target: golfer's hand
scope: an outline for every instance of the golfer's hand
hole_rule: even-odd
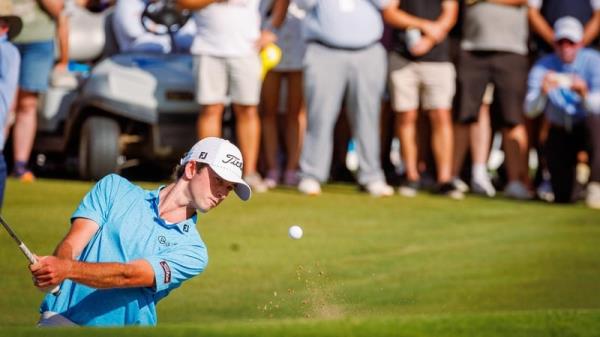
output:
[[[54,256],[43,256],[38,258],[37,256],[38,262],[29,266],[29,267],[34,279],[34,285],[44,291],[48,291],[60,284],[63,280],[67,278],[72,267],[72,260],[58,258]]]

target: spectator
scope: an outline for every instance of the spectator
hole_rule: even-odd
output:
[[[534,33],[535,51],[543,54],[552,53],[554,44],[554,35],[553,24],[560,18],[566,16],[572,16],[579,20],[584,27],[584,32],[582,41],[583,45],[588,45],[597,39],[600,32],[600,1],[596,0],[528,0],[529,9],[528,14],[531,27]]]
[[[458,100],[457,123],[455,127],[456,137],[468,138],[469,125],[477,120],[486,86],[491,82],[494,86],[494,103],[499,109],[503,131],[504,147],[506,158],[508,182],[504,192],[507,197],[519,199],[530,199],[531,195],[528,189],[527,150],[527,135],[523,120],[523,101],[526,90],[526,80],[528,68],[527,49],[528,30],[526,0],[474,1],[466,3],[459,67],[457,96]],[[485,165],[473,173],[475,179],[489,179]]]
[[[399,190],[400,194],[407,196],[416,196],[420,178],[417,163],[417,114],[420,107],[429,115],[432,129],[432,145],[437,171],[437,192],[461,200],[464,195],[451,184],[452,174],[452,119],[451,112],[452,102],[455,92],[455,69],[450,61],[448,33],[456,22],[458,14],[458,3],[454,0],[404,0],[396,6],[390,6],[383,12],[386,23],[394,27],[393,49],[389,58],[389,78],[393,108],[396,112],[396,130],[401,146],[401,153],[406,169],[407,182]]]
[[[493,85],[488,83],[485,90],[482,100],[482,104],[479,110],[478,120],[470,125],[468,133],[455,134],[454,142],[453,183],[458,189],[464,192],[469,191],[469,187],[460,177],[465,159],[466,153],[470,148],[471,160],[471,174],[470,189],[473,193],[493,198],[496,194],[496,190],[490,179],[487,169],[487,165],[492,141],[492,129],[490,115],[490,107],[493,102],[493,95],[494,89]]]
[[[385,9],[391,3],[387,0],[356,0],[338,1],[294,0],[299,8],[306,11],[304,36],[308,43],[304,64],[305,79],[304,84],[307,107],[307,131],[301,155],[300,165],[302,178],[298,187],[299,191],[308,195],[317,195],[321,193],[321,183],[327,180],[331,163],[333,134],[334,126],[341,108],[341,103],[345,102],[359,160],[358,181],[372,196],[389,196],[393,194],[393,190],[385,181],[379,158],[380,149],[379,128],[381,100],[385,85],[386,62],[384,49],[380,44],[383,28],[380,11]]]
[[[18,50],[10,41],[19,34],[22,28],[22,20],[17,16],[13,15],[12,2],[8,0],[0,3],[0,209],[2,209],[7,171],[6,164],[3,153],[6,133],[5,131],[8,114],[16,95],[18,83],[18,72],[20,64],[20,56]]]
[[[282,50],[282,58],[279,64],[266,75],[261,93],[262,101],[262,124],[263,146],[267,169],[265,182],[269,188],[275,187],[281,179],[285,185],[296,186],[298,182],[298,165],[305,126],[305,108],[302,87],[303,83],[302,62],[305,53],[306,45],[302,37],[302,24],[305,13],[293,2],[286,11],[281,5],[286,1],[266,1],[272,6],[272,14],[263,26],[277,34],[277,43]],[[279,135],[277,125],[281,98],[284,98],[285,106],[285,149],[286,156],[285,169],[282,176],[277,156]],[[274,28],[280,26],[282,19],[286,19],[280,28]],[[281,11],[280,7],[284,10],[282,16],[277,10]],[[285,92],[282,86],[285,82]]]
[[[583,48],[584,38],[584,28],[575,17],[564,17],[557,20],[554,25],[554,44],[555,52],[540,59],[530,71],[525,107],[528,116],[532,117],[543,112],[550,125],[545,152],[556,202],[562,203],[574,201],[573,190],[578,151],[585,149],[588,142],[591,161],[591,175],[587,190],[586,204],[592,208],[600,209],[600,53],[594,50]]]
[[[245,159],[244,178],[255,192],[265,192],[267,188],[257,170],[257,162],[260,143],[260,122],[257,106],[260,97],[261,73],[261,65],[258,53],[264,46],[275,40],[275,35],[267,30],[260,31],[259,0],[231,0],[223,2],[216,2],[195,13],[195,18],[198,31],[191,49],[192,54],[196,55],[197,100],[203,106],[197,123],[198,137],[220,136],[222,131],[222,118],[225,104],[231,99],[236,120],[236,130],[237,140]],[[200,4],[207,0],[198,0]]]
[[[552,27],[557,19],[564,16],[571,16],[577,18],[585,27],[583,41],[585,46],[597,40],[600,29],[600,2],[593,0],[528,0],[529,9],[528,14],[533,33],[532,53],[533,59],[538,59],[542,56],[553,52],[554,32]],[[544,160],[543,149],[548,126],[542,115],[537,118],[528,120],[527,124],[530,147],[535,148],[540,159],[534,182],[536,186],[538,197],[543,200],[552,201],[554,197],[546,164]]]
[[[49,78],[54,62],[54,37],[58,34],[59,47],[62,53],[58,66],[58,70],[66,69],[67,56],[64,54],[66,41],[65,28],[61,26],[57,27],[57,22],[63,24],[67,21],[65,16],[61,18],[63,7],[63,0],[13,0],[15,13],[23,19],[23,30],[14,42],[20,53],[21,60],[15,120],[13,128],[13,146],[14,166],[13,175],[24,182],[32,182],[35,178],[28,166],[31,152],[35,137],[37,124],[37,107],[40,94],[46,91],[48,87]]]
[[[151,31],[146,30],[142,24],[142,14],[146,6],[151,0],[117,0],[112,21],[112,26],[119,46],[119,50],[123,52],[138,52],[165,53],[176,52],[189,53],[196,31],[195,21],[190,20],[174,35],[174,51],[172,49],[170,36],[164,32],[158,36],[159,30],[156,24],[147,26]]]

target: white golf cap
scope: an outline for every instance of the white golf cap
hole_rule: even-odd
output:
[[[227,140],[215,137],[207,137],[197,142],[184,156],[179,163],[183,165],[192,160],[197,162],[209,164],[207,165],[223,179],[227,181],[235,184],[234,190],[240,199],[247,201],[251,196],[251,190],[248,184],[242,179],[243,159],[240,150],[233,144]]]
[[[555,32],[554,40],[558,41],[562,39],[566,39],[575,43],[581,42],[583,38],[583,27],[579,20],[573,17],[569,16],[565,16],[557,20],[554,24],[554,34]]]

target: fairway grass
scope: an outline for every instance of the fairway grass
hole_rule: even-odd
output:
[[[412,199],[397,196],[383,199],[372,198],[348,185],[328,185],[321,197],[306,197],[286,188],[255,196],[246,204],[232,196],[216,210],[200,216],[198,227],[209,249],[210,263],[204,274],[187,282],[158,305],[159,328],[126,330],[128,335],[209,336],[591,336],[600,335],[600,212],[585,208],[581,204],[565,206],[472,197],[461,202],[424,194]],[[32,184],[23,184],[9,178],[3,215],[33,251],[40,255],[49,254],[68,229],[70,215],[92,183],[86,182],[41,179]],[[3,271],[0,283],[5,295],[0,298],[0,335],[17,336],[32,333],[42,295],[32,287],[24,258],[5,233],[0,233],[0,263]],[[304,238],[292,241],[287,235],[288,227],[297,224],[304,228]],[[90,330],[91,335],[109,335],[111,330]],[[69,336],[77,332],[57,330],[56,335]],[[145,188],[157,185],[144,183]]]

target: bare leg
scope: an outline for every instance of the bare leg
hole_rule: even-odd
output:
[[[263,83],[263,87],[261,92],[262,106],[262,116],[261,120],[262,124],[263,149],[268,170],[276,170],[277,168],[278,130],[277,125],[277,116],[279,104],[280,88],[282,73],[272,71],[267,73],[266,77]]]
[[[470,137],[470,131],[471,125],[467,125],[460,123],[454,123],[454,138],[453,175],[456,177],[460,176],[460,175],[466,154],[469,147]]]
[[[258,111],[257,106],[251,105],[242,105],[234,104],[233,108],[236,115],[236,132],[241,152],[244,158],[244,175],[248,175],[255,174],[257,170],[257,164],[260,142],[260,119],[258,115]]]
[[[197,121],[197,128],[198,138],[200,139],[211,136],[216,137],[220,137],[222,132],[222,118],[223,114],[224,106],[223,104],[202,105],[202,109]]]
[[[504,142],[504,150],[506,154],[506,161],[507,173],[509,182],[518,181],[527,184],[528,182],[528,176],[527,171],[525,168],[527,161],[527,136],[524,124],[520,124],[511,128],[503,130]]]
[[[432,129],[432,146],[437,168],[437,182],[441,184],[449,182],[452,178],[453,146],[452,117],[449,109],[436,109],[429,112]]]
[[[401,147],[401,157],[405,164],[407,177],[408,181],[415,181],[419,180],[419,174],[417,166],[417,153],[416,132],[417,110],[411,110],[407,111],[396,113],[396,117],[395,121],[396,127],[396,133],[400,141]]]
[[[13,128],[13,142],[14,158],[15,162],[27,163],[29,161],[35,137],[37,125],[37,112],[38,94],[31,92],[19,90],[17,101],[17,106],[15,118],[15,122]]]
[[[474,165],[481,164],[485,165],[487,164],[491,143],[491,126],[489,105],[483,104],[480,109],[478,121],[471,125],[469,133],[470,133],[471,140],[470,144],[473,163]]]
[[[288,93],[286,121],[287,128],[286,137],[286,146],[288,159],[286,166],[287,171],[297,170],[300,156],[306,124],[306,111],[303,96],[303,82],[302,71],[290,72],[288,75]]]

